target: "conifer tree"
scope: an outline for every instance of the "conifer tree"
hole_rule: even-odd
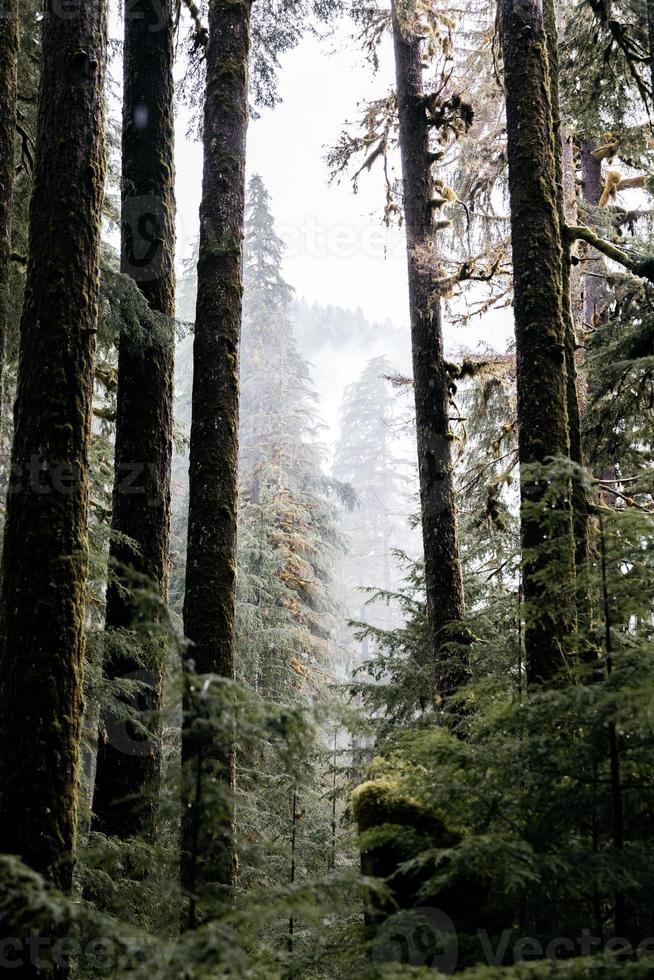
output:
[[[389,625],[389,610],[386,604],[372,611],[369,607],[360,613],[360,606],[367,601],[357,590],[363,587],[376,587],[387,593],[396,585],[391,550],[400,546],[400,532],[406,538],[406,530],[398,528],[397,515],[403,513],[401,492],[407,481],[406,464],[410,461],[399,458],[397,442],[397,407],[388,379],[393,370],[387,357],[379,356],[369,361],[358,379],[345,389],[341,408],[340,437],[335,452],[333,472],[340,481],[351,486],[357,498],[352,513],[345,513],[341,522],[347,539],[349,553],[345,561],[352,618],[373,622],[376,626]]]
[[[267,192],[260,177],[254,176],[249,183],[246,215],[245,290],[241,371],[239,568],[243,576],[239,609],[242,625],[239,647],[242,651],[240,671],[250,670],[260,693],[284,702],[298,702],[322,687],[321,672],[329,671],[331,654],[330,636],[333,617],[330,568],[337,541],[328,483],[321,471],[321,453],[317,438],[320,426],[307,364],[297,351],[288,312],[292,291],[281,275],[283,244],[276,234]]]
[[[21,331],[18,391],[4,542],[0,620],[0,786],[0,851],[17,855],[65,891],[71,887],[75,842],[84,649],[84,586],[87,563],[88,456],[95,340],[97,326],[100,225],[105,175],[103,133],[106,44],[106,6],[101,2],[81,5],[73,17],[63,17],[55,7],[44,11],[42,25],[42,66],[30,224],[29,259]]]
[[[421,34],[416,4],[400,2],[393,3],[392,14],[396,83],[396,94],[402,166],[416,419],[422,526],[425,560],[425,580],[435,696],[441,698],[451,694],[465,678],[465,665],[454,663],[451,656],[448,664],[443,664],[443,646],[452,635],[452,627],[463,620],[465,608],[457,535],[456,506],[453,485],[449,412],[449,381],[444,357],[434,219],[435,184],[431,169],[434,159],[430,146],[430,131],[423,80]]]
[[[9,0],[5,7],[0,42],[0,422],[4,414],[5,406],[3,376],[5,359],[9,296],[9,271],[11,251],[11,220],[14,173],[14,152],[16,121],[18,44],[18,0]]]
[[[557,192],[557,155],[561,153],[552,117],[552,86],[558,84],[548,57],[548,38],[541,5],[535,1],[518,6],[508,0],[501,7],[501,32],[506,96],[507,140],[513,262],[520,462],[525,474],[521,482],[522,508],[523,585],[527,612],[525,643],[529,675],[535,681],[546,680],[564,666],[566,649],[574,623],[575,566],[569,490],[563,477],[557,497],[548,499],[550,480],[527,470],[555,458],[567,458],[570,450],[566,358],[566,339],[562,274],[563,257],[560,204]],[[557,606],[545,601],[547,591],[544,568],[550,563],[551,575],[556,571],[561,600]],[[552,511],[552,520],[548,521],[545,511]]]
[[[168,572],[174,340],[174,288],[173,39],[174,26],[172,3],[138,0],[125,8],[122,176],[121,271],[136,280],[152,311],[161,314],[157,330],[150,322],[119,337],[114,486],[110,559],[114,576],[107,590],[106,626],[109,640],[104,672],[111,679],[138,674],[144,685],[140,698],[151,733],[148,740],[131,728],[128,739],[111,744],[116,721],[111,715],[102,719],[94,797],[95,830],[125,838],[136,834],[153,835],[160,776],[160,720],[163,651],[159,643],[144,649],[135,632],[142,616],[162,617],[154,602],[147,603],[147,613],[134,599],[133,590],[150,591],[154,600],[166,601]],[[114,630],[126,631],[122,641],[111,642]],[[136,652],[129,650],[129,642],[140,645]]]
[[[248,115],[248,60],[250,44],[250,0],[210,0],[209,11],[203,141],[204,162],[193,363],[194,367],[190,448],[188,541],[183,625],[189,644],[185,659],[199,675],[213,673],[229,679],[234,677],[234,623],[236,576],[236,524],[239,397],[239,351],[242,305],[242,254],[245,182],[245,145]],[[221,769],[226,785],[234,781],[234,759],[231,745],[206,744],[199,724],[194,724],[194,689],[191,681],[185,685],[183,738],[182,883],[191,894],[199,894],[208,879],[228,887],[234,875],[234,854],[230,817],[213,839],[213,848],[198,845],[199,835],[208,833],[210,816],[194,789],[209,755]]]

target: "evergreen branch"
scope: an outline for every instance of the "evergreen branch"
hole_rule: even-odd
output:
[[[642,254],[630,255],[619,247],[597,235],[592,229],[586,226],[566,226],[565,235],[569,242],[577,240],[582,240],[610,259],[617,262],[633,274],[654,283],[654,257]]]
[[[623,54],[627,67],[646,109],[648,109],[648,97],[651,91],[640,76],[636,65],[647,64],[649,59],[647,53],[641,50],[637,40],[627,35],[626,26],[612,16],[610,4],[606,4],[603,0],[588,0],[589,5],[595,17],[610,34],[611,40]],[[605,54],[605,61],[610,53],[610,44]]]

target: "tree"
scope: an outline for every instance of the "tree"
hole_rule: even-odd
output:
[[[425,581],[435,697],[442,698],[453,693],[465,677],[465,665],[456,662],[451,655],[444,657],[443,647],[452,636],[452,627],[463,620],[465,609],[457,536],[456,506],[453,486],[449,413],[449,381],[444,356],[438,281],[439,277],[435,238],[434,202],[437,196],[432,170],[434,159],[430,146],[430,128],[422,76],[422,50],[418,17],[414,4],[394,3],[392,12],[395,61],[397,109],[399,124],[406,234],[418,455],[422,524],[425,559]]]
[[[4,12],[2,33],[0,37],[0,422],[4,414],[5,406],[3,375],[6,352],[6,343],[9,297],[9,273],[11,253],[11,226],[14,173],[15,168],[14,155],[16,120],[18,49],[18,0],[10,0]]]
[[[569,488],[564,476],[553,498],[549,478],[534,470],[553,459],[569,457],[566,352],[562,274],[563,253],[558,196],[556,155],[561,151],[554,133],[551,90],[557,81],[550,71],[547,36],[541,7],[534,1],[519,7],[507,0],[501,9],[501,32],[505,80],[510,204],[514,283],[514,309],[516,338],[519,446],[521,470],[521,533],[523,553],[523,585],[527,614],[525,642],[529,676],[534,680],[545,680],[563,668],[570,635],[574,627],[575,564]],[[556,577],[561,600],[557,606],[545,601],[547,566]],[[524,84],[525,77],[532,80],[530,87]]]
[[[122,161],[121,271],[136,280],[152,311],[162,314],[156,327],[147,323],[120,336],[119,347],[111,555],[112,575],[107,592],[106,625],[109,643],[104,672],[110,680],[138,675],[144,685],[140,698],[151,733],[146,739],[130,726],[128,743],[112,743],[111,734],[119,723],[110,711],[101,724],[94,798],[95,829],[124,838],[140,834],[152,837],[159,791],[161,724],[159,718],[163,680],[163,646],[155,642],[148,651],[135,633],[145,613],[132,592],[150,590],[155,601],[147,604],[155,621],[162,617],[155,600],[166,601],[168,580],[174,340],[174,303],[173,37],[174,27],[172,4],[139,0],[125,8]]]
[[[240,588],[240,672],[246,669],[260,694],[284,702],[305,701],[308,693],[325,692],[324,673],[333,668],[330,639],[335,618],[330,565],[338,545],[329,482],[321,472],[322,455],[317,439],[320,428],[308,366],[297,350],[288,312],[292,291],[281,275],[283,244],[276,234],[267,192],[260,177],[254,175],[248,186],[246,220],[245,290],[241,374],[239,566],[242,577]]]
[[[97,325],[100,228],[105,172],[103,138],[104,80],[106,53],[106,7],[102,2],[81,6],[75,17],[63,17],[53,8],[43,14],[42,67],[30,225],[29,263],[21,329],[18,391],[4,542],[0,620],[0,746],[2,794],[0,798],[0,851],[16,854],[65,891],[71,887],[75,841],[84,648],[84,585],[87,561],[88,456],[95,339]]]
[[[201,208],[190,449],[188,542],[183,626],[189,643],[185,659],[199,675],[214,673],[228,679],[234,677],[234,616],[236,577],[236,522],[239,395],[238,369],[241,321],[242,261],[245,179],[245,144],[248,114],[248,58],[250,42],[250,0],[211,0],[209,12],[204,119],[204,170]],[[231,827],[222,828],[212,853],[198,845],[198,834],[206,832],[208,813],[202,812],[198,796],[192,793],[207,753],[214,755],[228,784],[235,778],[232,745],[204,745],[200,725],[194,725],[193,683],[185,684],[182,754],[184,786],[182,820],[182,884],[195,895],[208,877],[224,886],[233,881],[234,857]]]
[[[345,389],[341,408],[340,435],[334,456],[333,473],[342,482],[351,486],[357,498],[352,511],[344,514],[341,522],[348,545],[348,554],[344,561],[351,618],[359,618],[360,607],[367,602],[359,590],[363,587],[376,587],[387,593],[396,583],[397,575],[393,565],[392,549],[399,546],[401,533],[406,538],[406,530],[398,527],[397,515],[403,512],[400,492],[409,479],[405,466],[410,462],[398,456],[397,431],[398,421],[396,399],[391,390],[389,379],[392,369],[387,357],[379,356],[369,361],[358,379]],[[369,607],[361,611],[361,618],[380,626],[389,624],[390,609],[384,604],[373,610]]]

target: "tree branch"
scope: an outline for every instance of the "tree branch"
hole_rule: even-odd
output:
[[[194,51],[200,48],[206,50],[208,43],[208,30],[202,22],[201,13],[194,0],[184,0],[184,3],[193,21],[194,27]]]
[[[610,259],[617,262],[633,274],[654,283],[654,257],[641,254],[631,255],[612,243],[600,237],[590,228],[586,226],[565,226],[565,236],[571,244],[576,240],[582,240]]]

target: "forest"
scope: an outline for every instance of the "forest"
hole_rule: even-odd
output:
[[[654,976],[654,0],[22,0],[2,0],[0,36],[0,973],[24,980],[418,980],[454,974],[469,980]]]

